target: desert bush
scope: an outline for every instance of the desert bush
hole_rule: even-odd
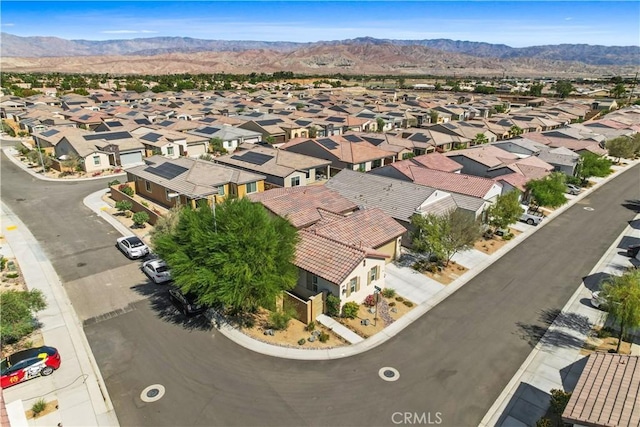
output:
[[[3,271],[5,268],[7,263],[7,259],[3,256],[0,255],[0,271]]]
[[[2,315],[0,318],[0,334],[3,344],[15,342],[34,331],[37,324],[34,320],[34,313],[43,310],[47,306],[45,298],[41,291],[37,290],[25,291],[11,291],[3,292],[0,302],[0,311]]]
[[[395,297],[396,293],[396,291],[392,288],[384,288],[381,293],[383,297],[387,298],[391,298]]]
[[[553,427],[553,423],[551,420],[551,419],[543,417],[544,418],[540,418],[536,423],[535,427]]]
[[[318,338],[320,342],[324,343],[328,341],[330,337],[326,332],[322,331],[319,336]]]
[[[315,320],[314,322],[313,320],[308,323],[310,324],[307,324],[306,329],[307,331],[311,332],[315,330]]]
[[[390,301],[392,302],[389,302],[388,306],[390,307],[394,307],[396,304],[396,302],[394,301]]]
[[[35,418],[37,416],[46,409],[46,402],[43,398],[39,399],[32,405],[31,410],[33,413]]]
[[[342,317],[352,319],[356,318],[359,310],[359,305],[355,302],[351,301],[346,303],[345,304],[342,309]]]
[[[144,228],[145,227],[145,223],[149,221],[149,216],[147,212],[141,211],[142,212],[137,212],[133,214],[132,219],[136,227]]]
[[[131,202],[127,200],[122,200],[116,202],[115,206],[118,211],[118,212],[123,213],[126,211],[131,210],[132,206]]]
[[[115,180],[109,181],[107,184],[107,185],[109,188],[113,186],[121,184],[120,183],[120,181],[116,179]]]
[[[395,300],[398,302],[403,302],[404,300],[404,298],[400,296],[396,296],[398,297],[395,297]]]
[[[292,316],[290,312],[285,310],[286,311],[274,311],[270,313],[269,318],[269,323],[271,328],[275,330],[283,330],[287,329],[290,319],[291,321]]]
[[[403,304],[408,307],[413,307],[414,304],[410,301],[406,300],[402,302],[404,303]]]
[[[551,389],[551,398],[550,405],[551,409],[556,415],[561,416],[568,403],[572,393],[570,392],[566,392],[560,389]]]
[[[331,294],[329,294],[326,299],[327,310],[327,314],[330,316],[335,317],[339,316],[340,299],[337,297]]]
[[[134,193],[134,190],[126,184],[120,184],[118,188],[121,192],[131,197],[133,197]]]
[[[302,338],[298,340],[298,345],[304,345],[306,341],[306,339],[304,338]]]

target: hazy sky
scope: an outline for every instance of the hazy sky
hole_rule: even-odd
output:
[[[206,39],[310,42],[324,40],[339,40],[366,36],[393,39],[432,39],[441,38],[505,44],[514,47],[548,44],[577,43],[626,46],[640,44],[640,2],[636,0],[622,1],[409,1],[314,1],[262,1],[240,2],[193,1],[187,2],[163,1],[70,1],[1,1],[1,31],[20,36],[52,36],[69,39],[103,40],[163,36],[176,36]]]

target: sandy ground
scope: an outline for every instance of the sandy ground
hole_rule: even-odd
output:
[[[405,305],[405,301],[402,297],[398,297],[399,301],[394,298],[382,298],[378,304],[377,311],[373,308],[366,307],[361,304],[359,308],[358,316],[354,319],[341,318],[337,320],[344,325],[362,337],[367,338],[381,331],[395,321],[411,310],[415,305],[410,302],[406,302],[412,306]]]

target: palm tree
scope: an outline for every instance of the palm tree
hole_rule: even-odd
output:
[[[477,145],[484,144],[488,143],[488,139],[483,133],[480,133],[476,134],[473,140],[472,139],[473,145]]]
[[[523,133],[523,129],[516,125],[512,125],[510,129],[510,133],[512,137],[516,137],[521,135]]]

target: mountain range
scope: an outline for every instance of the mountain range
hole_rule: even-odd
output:
[[[515,48],[506,45],[444,39],[422,40],[395,40],[366,37],[352,39],[307,43],[281,42],[208,40],[183,37],[159,37],[104,41],[68,40],[55,37],[22,37],[1,32],[0,54],[4,71],[36,71],[129,73],[222,72],[240,73],[257,71],[270,72],[284,70],[300,73],[391,74],[423,74],[450,73],[469,74],[551,75],[561,73],[630,74],[640,63],[640,46],[606,46],[579,44],[550,45]]]

